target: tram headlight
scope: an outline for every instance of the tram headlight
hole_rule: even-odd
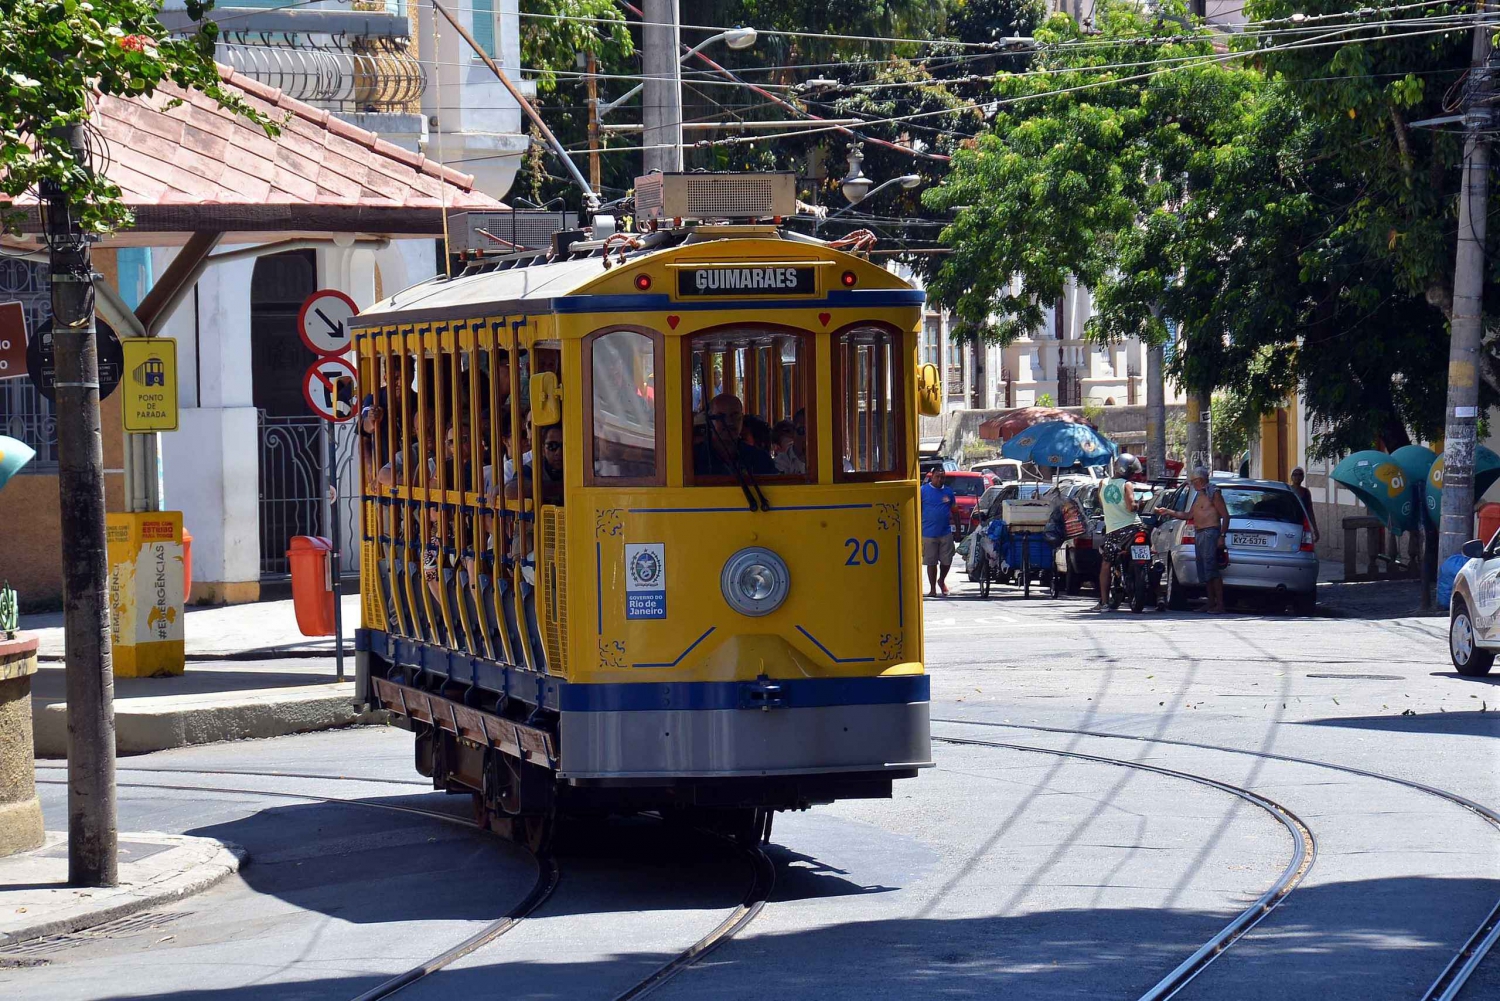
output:
[[[727,603],[739,613],[749,616],[761,616],[773,612],[783,604],[789,592],[790,578],[786,564],[777,554],[763,547],[749,547],[736,553],[726,562],[721,577],[721,589]]]

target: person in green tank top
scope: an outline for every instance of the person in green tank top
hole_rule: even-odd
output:
[[[1101,545],[1101,560],[1099,580],[1099,600],[1092,611],[1108,611],[1107,598],[1112,567],[1128,550],[1130,540],[1142,523],[1137,510],[1137,502],[1131,481],[1142,477],[1142,463],[1130,453],[1121,453],[1114,461],[1115,477],[1107,481],[1099,490],[1099,499],[1103,511],[1106,535]]]

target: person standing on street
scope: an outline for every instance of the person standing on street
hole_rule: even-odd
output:
[[[1289,475],[1288,483],[1292,490],[1302,502],[1315,543],[1320,539],[1320,531],[1317,524],[1310,490],[1304,486],[1305,472],[1301,466],[1292,469]]]
[[[1207,586],[1209,600],[1205,611],[1214,614],[1225,613],[1223,585],[1220,564],[1220,552],[1227,552],[1226,535],[1230,518],[1223,495],[1212,483],[1209,470],[1203,466],[1193,468],[1189,481],[1193,491],[1193,497],[1186,512],[1160,508],[1160,514],[1193,522],[1195,538],[1195,558],[1199,581]]]
[[[1099,600],[1091,611],[1109,611],[1107,602],[1112,568],[1115,563],[1125,558],[1136,531],[1142,526],[1134,491],[1131,481],[1142,475],[1142,463],[1130,453],[1121,453],[1114,461],[1116,477],[1109,480],[1100,488],[1098,495],[1103,512],[1106,533],[1101,545],[1101,560],[1099,580]]]
[[[955,491],[946,485],[946,476],[944,470],[934,470],[920,492],[922,527],[923,562],[926,567],[929,584],[928,596],[936,597],[940,588],[944,596],[949,594],[946,578],[953,560],[955,549],[953,538],[953,515],[957,502]]]

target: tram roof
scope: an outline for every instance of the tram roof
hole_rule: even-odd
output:
[[[580,293],[614,272],[606,267],[598,250],[567,260],[550,260],[542,253],[487,260],[484,270],[448,278],[440,276],[400,291],[360,313],[351,324],[356,327],[441,318],[459,313],[490,312],[550,312],[550,301]],[[664,257],[720,257],[725,246],[732,243],[758,244],[751,253],[763,253],[774,248],[776,253],[808,260],[853,259],[841,251],[818,242],[782,238],[778,233],[764,232],[693,240],[627,253],[625,266],[645,264]],[[902,288],[910,288],[900,277],[873,266],[893,284]]]

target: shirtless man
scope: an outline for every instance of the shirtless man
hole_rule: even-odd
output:
[[[1195,532],[1195,554],[1199,580],[1207,586],[1209,600],[1205,611],[1216,614],[1225,612],[1223,586],[1219,564],[1219,551],[1227,549],[1226,533],[1229,526],[1229,515],[1222,493],[1211,484],[1209,469],[1199,465],[1191,472],[1190,483],[1194,491],[1192,503],[1186,512],[1160,508],[1159,514],[1193,522]]]

